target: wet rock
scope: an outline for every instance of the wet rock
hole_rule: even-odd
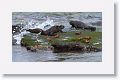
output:
[[[15,24],[17,25],[12,25],[12,34],[20,33],[22,28],[23,28],[24,25],[22,24]]]
[[[35,29],[31,29],[25,30],[30,32],[33,33],[39,33],[43,31],[42,29],[38,28]]]
[[[89,26],[83,22],[79,21],[72,21],[68,22],[71,23],[69,24],[73,26],[71,28],[79,29],[92,31],[96,31],[96,27]]]
[[[27,50],[31,50],[31,47],[29,46],[26,47]]]
[[[32,52],[36,52],[37,50],[35,47],[31,46],[26,46],[25,48],[30,51]]]
[[[55,25],[57,26],[53,26],[49,29],[45,31],[42,31],[41,34],[42,35],[54,36],[55,34],[59,32],[64,32],[61,30],[65,28],[64,27],[63,25]]]
[[[25,47],[29,46],[33,46],[39,44],[37,41],[28,36],[24,36],[21,40],[21,46]]]
[[[21,42],[21,46],[26,47],[27,45],[22,39]]]
[[[35,52],[38,50],[34,47],[32,47],[31,46],[30,51]]]
[[[52,44],[53,48],[54,48],[53,51],[55,53],[65,52],[78,51],[76,52],[80,51],[79,52],[83,51],[84,48],[81,44],[77,43],[79,44],[75,43],[71,43],[69,44],[62,45],[58,44]]]
[[[79,43],[69,43],[67,44],[63,44],[65,45],[59,44],[54,44],[50,45],[54,47],[53,48],[52,51],[53,49],[53,53],[57,53],[68,52],[99,52],[103,50],[100,48],[99,48],[92,46],[88,46],[82,45]]]
[[[83,28],[87,27],[87,25],[81,21],[72,21],[68,22],[71,23],[69,24],[73,26],[70,28],[81,29],[85,29]]]
[[[29,33],[22,36],[25,37],[29,37],[33,40],[36,40],[38,36],[39,35],[37,35],[33,33]]]
[[[25,31],[28,31],[32,33],[38,33],[36,34],[41,33],[41,35],[53,36],[57,34],[55,33],[62,32],[62,29],[65,27],[62,25],[55,25],[57,26],[53,26],[49,29],[45,31],[41,30],[43,29],[38,28],[34,29],[29,29]]]

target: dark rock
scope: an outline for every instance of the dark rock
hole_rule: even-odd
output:
[[[50,45],[53,47],[52,51],[53,49],[53,53],[57,53],[66,52],[98,52],[103,50],[100,48],[99,48],[92,46],[87,46],[89,47],[84,46],[79,43],[70,43],[68,44],[63,44],[65,45],[59,44],[54,44]]]
[[[69,44],[62,45],[58,44],[52,44],[53,48],[54,47],[53,51],[54,53],[67,52],[80,51],[80,52],[83,51],[84,47],[79,44],[75,43],[71,43]]]
[[[27,46],[23,41],[22,39],[21,41],[21,46],[26,47]]]
[[[20,33],[22,28],[23,28],[24,25],[22,24],[15,24],[17,25],[12,25],[12,34]]]
[[[69,24],[73,26],[70,28],[80,29],[85,30],[96,31],[96,27],[88,26],[84,23],[80,21],[72,21],[68,22],[71,23]]]
[[[68,23],[71,23],[69,24],[73,26],[71,28],[79,29],[83,29],[88,26],[84,23],[80,21],[71,21]]]
[[[26,47],[27,50],[31,50],[31,47],[29,46]]]
[[[43,31],[42,29],[38,28],[35,29],[31,29],[25,30],[30,32],[33,33],[39,33]]]
[[[28,31],[32,33],[38,33],[36,34],[41,33],[41,35],[44,35],[53,36],[56,34],[54,33],[62,32],[62,29],[65,27],[62,25],[58,26],[60,25],[55,25],[57,26],[53,26],[49,29],[45,31],[41,30],[43,29],[38,28],[34,29],[29,29],[25,31]]]
[[[31,46],[30,51],[35,52],[38,50],[34,47],[32,47]]]
[[[36,52],[37,50],[35,47],[31,46],[26,46],[26,49],[31,51],[32,52]]]
[[[62,25],[58,26],[60,25],[55,25],[57,26],[53,26],[49,29],[45,31],[42,31],[41,34],[42,35],[54,36],[56,34],[54,33],[63,32],[62,29],[64,29],[64,26]]]

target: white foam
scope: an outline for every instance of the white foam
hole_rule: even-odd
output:
[[[54,24],[53,20],[50,20],[49,17],[46,21],[40,24],[41,23],[37,22],[32,21],[32,20],[27,23],[21,31],[22,32],[18,34],[13,36],[13,38],[17,40],[16,44],[20,44],[21,40],[23,37],[23,35],[30,33],[29,32],[24,30],[27,29],[32,29],[39,28],[43,30],[46,30],[52,27]]]
[[[24,31],[19,34],[13,36],[13,38],[17,40],[16,44],[20,44],[21,40],[23,37],[23,35],[28,34],[30,32]]]
[[[54,25],[54,23],[52,19],[51,21],[48,17],[47,20],[45,22],[41,23],[32,21],[32,20],[28,22],[28,23],[25,27],[25,28],[30,29],[32,29],[39,28],[43,30],[48,30],[46,29],[52,28],[50,27]]]

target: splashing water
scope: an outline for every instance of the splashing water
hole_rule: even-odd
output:
[[[13,36],[13,38],[17,40],[16,44],[20,44],[21,40],[23,37],[23,35],[30,33],[26,31],[24,31],[18,34]]]
[[[29,32],[25,30],[28,29],[32,29],[39,28],[43,30],[47,30],[48,29],[52,27],[50,26],[54,26],[53,20],[51,20],[48,18],[45,22],[41,23],[33,21],[32,20],[27,23],[22,29],[20,33],[16,35],[13,35],[13,38],[17,40],[16,44],[20,44],[21,40],[23,37],[23,35],[30,33]]]
[[[52,26],[54,26],[54,24],[53,20],[51,20],[48,18],[45,22],[41,23],[32,21],[32,20],[28,22],[26,26],[24,27],[27,29],[32,29],[39,28],[43,30],[47,30],[48,29]]]

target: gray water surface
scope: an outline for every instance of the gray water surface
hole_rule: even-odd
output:
[[[55,61],[60,62],[101,62],[102,60],[102,52],[85,53],[52,53],[52,51],[43,51],[43,50],[36,52],[32,52],[28,51],[23,47],[20,46],[20,45],[16,45],[12,47],[12,61],[15,62],[57,62]]]

